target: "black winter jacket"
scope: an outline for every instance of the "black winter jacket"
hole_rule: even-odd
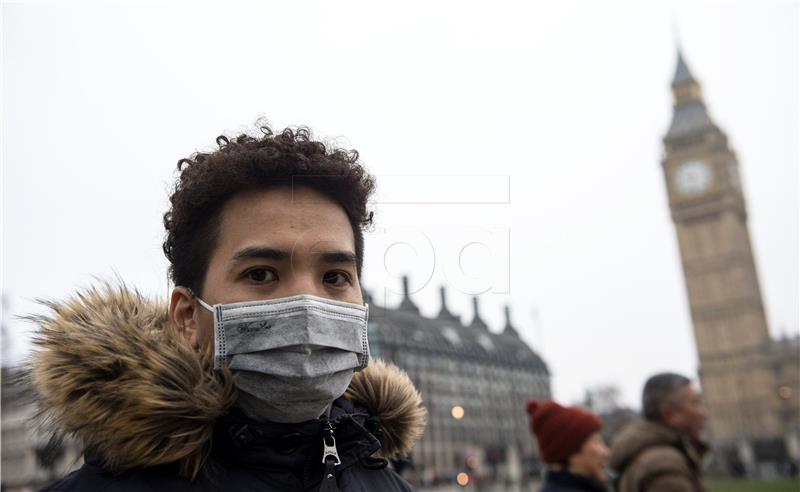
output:
[[[545,480],[540,492],[606,492],[607,490],[605,486],[589,478],[573,474],[563,470],[548,470],[545,476]]]
[[[297,424],[255,423],[234,407],[236,392],[229,372],[210,370],[210,358],[197,355],[170,326],[165,307],[127,289],[107,287],[86,291],[64,303],[49,303],[53,314],[37,318],[39,328],[30,374],[40,408],[62,434],[71,434],[86,446],[84,466],[43,490],[50,491],[252,491],[267,492],[280,491],[403,492],[415,490],[386,465],[386,459],[405,455],[424,431],[425,413],[419,395],[407,375],[394,366],[373,360],[367,368],[357,373],[344,396],[334,402],[329,417]],[[334,445],[341,464],[323,463],[323,437],[327,436],[328,446]]]
[[[249,421],[241,412],[234,410],[231,415],[220,418],[215,428],[212,456],[202,473],[193,481],[180,478],[175,468],[167,465],[129,470],[120,474],[105,471],[102,457],[92,452],[87,452],[85,466],[43,490],[50,492],[69,491],[81,492],[86,491],[258,491],[262,492],[319,490],[325,470],[322,460],[323,434],[328,427],[332,428],[341,464],[334,467],[337,485],[340,491],[414,491],[412,487],[388,467],[386,460],[370,456],[380,448],[379,441],[366,427],[378,432],[379,422],[361,410],[357,410],[347,399],[341,398],[335,402],[330,421],[320,420],[298,424],[260,424]]]

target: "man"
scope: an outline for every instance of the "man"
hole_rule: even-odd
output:
[[[618,474],[618,492],[692,492],[705,490],[702,480],[701,471],[702,458],[708,448],[700,439],[705,417],[700,394],[694,389],[689,379],[678,374],[664,373],[653,376],[646,382],[643,392],[643,413],[645,420],[631,425],[622,431],[612,444],[610,465]]]
[[[179,175],[164,221],[167,234],[164,246],[174,287],[167,307],[123,286],[90,289],[65,302],[49,304],[54,314],[41,318],[31,375],[42,409],[59,431],[77,436],[86,446],[84,466],[47,490],[161,491],[202,490],[317,491],[406,491],[412,488],[388,467],[386,459],[406,454],[424,429],[425,412],[419,396],[405,373],[376,361],[368,365],[367,312],[359,282],[363,257],[363,229],[372,221],[366,205],[375,183],[358,162],[357,153],[334,149],[312,140],[308,129],[285,130],[276,135],[264,127],[260,136],[218,137],[219,150],[179,161]]]

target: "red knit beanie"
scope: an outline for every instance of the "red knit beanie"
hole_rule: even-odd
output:
[[[570,456],[579,451],[585,440],[595,432],[602,428],[602,421],[594,414],[576,407],[565,408],[552,401],[536,401],[532,400],[527,403],[526,410],[530,417],[530,428],[538,442],[542,461],[549,464],[566,464]]]

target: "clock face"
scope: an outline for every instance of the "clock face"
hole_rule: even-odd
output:
[[[700,160],[690,160],[680,165],[675,175],[675,184],[680,192],[687,195],[695,195],[700,194],[706,191],[711,183],[712,179],[712,171],[710,166],[707,162]]]

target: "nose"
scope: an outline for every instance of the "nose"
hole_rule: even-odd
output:
[[[326,297],[320,281],[319,283],[311,272],[297,269],[292,272],[291,277],[288,282],[284,284],[286,288],[285,296],[288,297],[298,295],[312,295],[320,297]]]

